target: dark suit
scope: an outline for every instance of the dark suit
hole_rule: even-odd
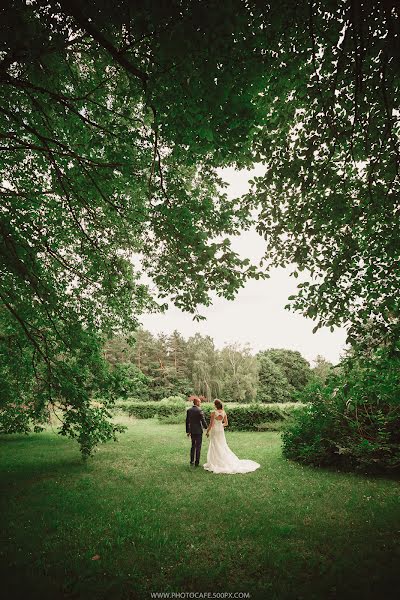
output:
[[[202,441],[203,428],[207,430],[207,423],[203,411],[198,406],[194,405],[187,410],[186,419],[186,433],[190,433],[192,442],[190,453],[190,461],[192,465],[195,461],[196,466],[199,464]]]

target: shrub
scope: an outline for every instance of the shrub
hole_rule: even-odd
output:
[[[324,384],[327,380],[330,375],[333,374],[334,365],[330,362],[326,360],[323,356],[318,355],[314,361],[315,365],[312,371],[312,379],[320,382]]]
[[[178,411],[175,405],[163,404],[159,402],[150,401],[148,402],[134,402],[126,403],[125,406],[119,405],[130,416],[142,419],[152,418],[157,416],[159,414],[163,414],[166,416],[170,414],[174,414]]]
[[[315,382],[306,388],[301,398],[311,403],[297,413],[296,422],[283,433],[283,449],[285,457],[314,465],[329,465],[367,471],[400,471],[400,357],[391,355],[381,348],[371,357],[348,361],[343,364],[343,368],[336,374],[331,376],[325,385]]]
[[[180,406],[186,406],[187,402],[186,398],[184,396],[180,395],[173,395],[175,396],[170,396],[162,399],[161,401],[160,399],[160,403],[167,404],[174,404]]]
[[[229,429],[241,431],[260,431],[260,425],[267,423],[272,423],[280,421],[284,421],[292,417],[294,411],[298,409],[297,405],[288,405],[283,406],[262,404],[248,404],[250,405],[237,406],[230,408],[228,412]]]
[[[249,404],[230,407],[228,411],[229,429],[240,431],[258,431],[260,425],[269,422],[281,422],[292,418],[294,413],[300,407],[297,405],[287,405],[283,406],[259,404]],[[131,416],[144,419],[147,418],[159,417],[162,422],[167,423],[184,423],[186,412],[182,404],[173,402],[133,402],[119,406]],[[210,418],[210,413],[214,408],[213,403],[201,404],[208,423]]]

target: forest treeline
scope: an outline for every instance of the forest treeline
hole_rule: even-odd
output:
[[[117,336],[107,342],[104,349],[105,358],[112,365],[117,391],[120,396],[145,400],[159,400],[172,396],[197,394],[208,400],[218,397],[225,401],[249,403],[253,401],[268,402],[286,402],[296,400],[296,395],[312,380],[324,382],[333,365],[321,356],[316,357],[314,369],[298,351],[283,349],[269,349],[253,354],[249,346],[236,343],[227,344],[221,349],[216,348],[213,338],[208,335],[204,336],[198,333],[186,340],[177,330],[170,335],[163,334],[155,335],[144,329],[139,329],[131,336]]]

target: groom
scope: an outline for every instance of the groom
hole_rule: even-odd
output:
[[[190,466],[199,466],[200,455],[202,442],[203,428],[207,430],[207,423],[205,419],[204,414],[200,407],[202,401],[197,397],[193,397],[193,406],[187,410],[186,419],[186,431],[188,438],[190,435],[192,441],[190,453]]]

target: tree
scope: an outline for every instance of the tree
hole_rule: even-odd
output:
[[[111,365],[115,365],[123,363],[131,363],[135,361],[135,353],[134,340],[130,337],[119,335],[108,339],[104,346],[104,357]]]
[[[226,401],[241,402],[250,402],[254,400],[257,392],[258,374],[258,366],[257,359],[252,355],[248,346],[243,347],[236,343],[225,345],[223,349],[219,352],[219,359],[221,374],[221,385],[220,398]]]
[[[301,352],[285,349],[269,349],[260,354],[267,356],[281,369],[292,389],[297,390],[303,389],[309,381],[311,377],[311,370],[308,361],[299,353]]]
[[[400,98],[399,6],[395,1],[379,0],[328,2],[320,0],[293,2],[288,1],[271,5],[267,12],[273,33],[265,48],[265,67],[270,77],[262,97],[265,117],[254,144],[257,159],[265,165],[265,175],[257,178],[248,196],[249,201],[259,205],[258,231],[266,240],[265,262],[268,268],[294,264],[293,277],[303,272],[304,278],[288,306],[317,321],[316,327],[345,325],[349,330],[348,341],[362,348],[366,329],[372,322],[376,347],[383,342],[395,347],[400,336],[399,301],[400,274],[398,233],[400,226],[399,196],[400,186],[399,110]],[[284,15],[285,27],[278,27],[277,12]]]
[[[186,358],[187,344],[185,340],[181,334],[176,330],[169,336],[167,343],[168,351],[168,357],[169,363],[174,369],[176,373],[177,377],[181,377],[184,378],[186,373]]]
[[[98,334],[88,327],[84,329],[79,322],[74,324],[66,308],[64,321],[53,319],[54,330],[41,326],[36,328],[35,337],[31,338],[22,326],[18,329],[9,311],[0,308],[0,322],[1,342],[0,347],[1,377],[0,430],[7,433],[30,430],[33,425],[35,431],[53,415],[60,423],[60,433],[76,439],[79,443],[83,458],[90,456],[98,443],[111,439],[116,439],[116,434],[125,428],[110,421],[111,416],[110,409],[116,396],[113,377],[103,356],[103,350]],[[32,311],[27,322],[38,324]],[[68,345],[64,344],[64,334],[68,340]],[[45,344],[44,348],[36,340]]]
[[[147,377],[149,386],[149,395],[151,400],[160,400],[166,397],[177,395],[184,395],[189,394],[192,388],[185,375],[185,342],[178,332],[174,332],[173,336],[169,337],[164,334],[160,334],[156,337],[146,330],[139,329],[134,333],[135,343],[135,358],[136,364]],[[171,349],[171,342],[173,346]]]
[[[322,355],[317,355],[314,361],[315,365],[312,370],[312,374],[315,379],[323,384],[325,384],[329,375],[333,373],[333,364],[325,359]]]
[[[198,333],[188,339],[187,348],[188,348],[187,367],[188,378],[192,383],[195,393],[203,396],[209,401],[218,396],[221,390],[221,366],[218,357],[218,353],[215,347],[213,339],[209,336],[202,336]]]
[[[257,400],[263,402],[269,403],[282,402],[287,402],[292,399],[291,394],[293,390],[280,366],[274,363],[266,353],[260,353],[257,355],[259,367],[259,381],[257,393]]]
[[[63,420],[62,433],[78,439],[86,456],[92,452],[97,442],[113,436],[116,428],[91,406],[94,396],[106,393],[107,363],[101,363],[104,338],[136,328],[138,314],[169,297],[180,307],[195,313],[198,304],[210,304],[209,291],[230,298],[256,270],[232,250],[227,235],[235,234],[250,221],[247,205],[228,201],[215,167],[249,164],[257,110],[254,100],[261,85],[263,66],[253,69],[245,67],[259,51],[253,39],[253,13],[241,2],[224,3],[204,2],[137,3],[133,12],[129,0],[116,3],[39,0],[30,3],[9,0],[2,3],[0,39],[0,122],[2,159],[0,170],[0,320],[2,354],[9,366],[3,374],[6,378],[22,352],[26,354],[26,390],[34,415],[49,407]],[[158,288],[157,302],[151,299],[148,288],[140,282],[144,270]],[[9,389],[20,395],[21,387],[10,375]],[[140,268],[134,269],[132,257],[137,256]],[[30,393],[37,386],[43,391],[39,394]]]
[[[136,366],[145,373],[148,373],[150,364],[157,361],[156,343],[155,338],[150,332],[139,327],[134,333],[134,351]]]
[[[145,401],[149,399],[149,378],[140,371],[137,366],[131,363],[117,363],[112,371],[115,381],[116,393],[123,398],[132,398]]]

